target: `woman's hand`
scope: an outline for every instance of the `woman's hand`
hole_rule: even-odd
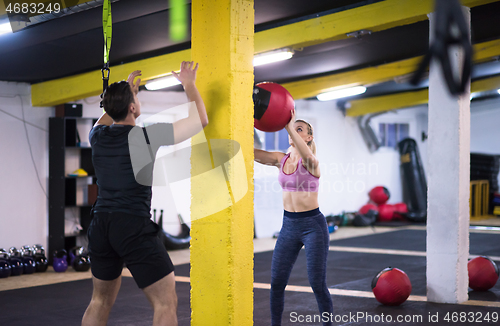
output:
[[[285,129],[289,132],[291,130],[293,130],[293,126],[295,122],[295,111],[293,108],[291,111],[291,118],[290,120],[285,127]]]
[[[142,75],[140,70],[135,70],[137,71],[134,71],[128,76],[127,81],[135,95],[137,95],[139,91],[139,87],[141,80],[139,77],[134,85],[134,79],[137,77]]]
[[[183,86],[185,86],[189,84],[195,84],[196,77],[198,66],[198,62],[194,67],[194,62],[192,61],[183,61],[181,64],[181,69],[178,75],[176,72],[172,71],[172,74],[181,82]]]

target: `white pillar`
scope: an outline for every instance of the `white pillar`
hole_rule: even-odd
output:
[[[448,303],[460,303],[468,300],[468,276],[467,265],[469,250],[469,218],[470,156],[470,81],[465,94],[461,96],[451,96],[442,74],[441,65],[434,59],[430,66],[429,87],[428,190],[427,244],[427,297],[429,302]],[[463,54],[459,49],[454,49],[449,52],[452,60],[452,71],[457,72],[462,70]],[[435,22],[435,12],[430,17],[431,45],[433,36],[433,29]],[[464,7],[466,23],[470,26],[470,9]]]

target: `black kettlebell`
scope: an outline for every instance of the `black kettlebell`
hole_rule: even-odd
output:
[[[34,245],[33,248],[34,258],[36,267],[35,270],[37,272],[44,272],[47,270],[48,266],[48,261],[45,254],[45,250],[43,246],[39,245]]]
[[[11,274],[11,267],[9,259],[10,257],[9,253],[4,249],[0,249],[0,278],[5,278],[10,276]]]
[[[79,271],[84,272],[88,271],[91,267],[90,260],[88,253],[85,249],[84,247],[74,247],[71,251],[70,256],[71,260],[71,264],[73,267],[75,271]]]
[[[16,248],[12,246],[9,250],[10,255],[10,259],[9,259],[11,267],[11,276],[15,276],[22,275],[23,273],[24,268],[24,264],[21,258],[20,259],[20,254]]]
[[[45,250],[43,246],[39,244],[37,244],[33,246],[32,251],[33,249],[33,253],[36,257],[36,255],[44,255],[45,257]]]
[[[34,257],[33,258],[32,248],[28,246],[23,246],[20,251],[21,259],[22,260],[24,265],[23,272],[25,274],[32,274],[34,273],[36,269],[36,265]]]
[[[46,257],[44,256],[35,256],[35,271],[38,272],[44,272],[47,270],[48,266],[48,261]]]
[[[90,259],[88,256],[84,255],[78,255],[74,260],[72,265],[75,270],[76,271],[81,272],[85,272],[89,270],[91,266]]]
[[[79,256],[83,255],[85,248],[80,246],[81,247],[73,247],[69,252],[69,256],[70,262],[69,260],[69,265],[73,266],[73,264],[76,258]]]

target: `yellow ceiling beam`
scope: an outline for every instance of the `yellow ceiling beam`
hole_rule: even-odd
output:
[[[428,89],[424,89],[418,91],[406,92],[388,95],[349,101],[349,107],[346,111],[346,116],[359,116],[372,113],[388,111],[396,109],[420,105],[428,103]]]
[[[350,106],[346,111],[346,116],[358,116],[375,113],[416,106],[428,103],[428,89],[422,89],[424,90],[413,91],[374,97],[349,101]],[[500,76],[496,76],[475,81],[471,83],[471,92],[482,92],[496,89],[500,89]]]
[[[346,33],[367,29],[375,32],[400,25],[409,24],[421,20],[427,19],[427,14],[433,10],[434,0],[421,0],[417,1],[405,0],[388,0],[295,23],[256,33],[255,38],[255,53],[264,52],[285,47],[299,47],[326,42],[332,40],[346,38]],[[101,74],[99,70],[74,76],[57,79],[32,85],[32,106],[52,106],[98,94],[102,92]],[[181,60],[190,60],[190,54],[184,51],[180,53],[173,53],[126,64],[111,67],[111,82],[126,78],[129,72],[135,69],[142,69],[144,81],[168,74],[173,69],[178,69]],[[462,4],[471,7],[494,2],[500,0],[461,0]],[[415,57],[407,62],[394,63],[394,67],[386,68],[396,71],[398,65],[407,70],[414,63]],[[374,68],[372,73],[374,78],[377,72],[385,68]],[[317,95],[320,91],[316,91],[312,96]],[[297,98],[309,97],[301,95]],[[352,75],[351,80],[356,79]]]
[[[496,76],[494,77],[486,78],[472,82],[471,87],[471,91],[472,93],[490,91],[496,89],[500,89],[500,76]]]
[[[290,93],[294,99],[300,99],[313,97],[321,93],[339,88],[343,88],[361,85],[366,85],[378,83],[391,80],[395,77],[411,73],[415,71],[422,58],[421,56],[413,58],[382,65],[341,73],[315,78],[308,79],[282,84]]]
[[[473,60],[475,64],[487,61],[491,61],[495,57],[500,56],[500,39],[495,40],[481,43],[473,44],[474,53],[473,54]]]
[[[375,32],[384,30],[398,26],[410,24],[420,21],[427,20],[427,15],[433,11],[435,0],[387,0],[303,21],[279,27],[256,33],[255,38],[255,53],[259,53],[286,47],[298,48],[346,38],[348,33],[363,30]],[[486,4],[498,1],[499,0],[460,0],[463,6],[472,7]]]
[[[32,102],[32,106],[53,106],[100,94],[102,91],[102,75],[100,70],[35,84],[31,86]],[[165,76],[173,70],[176,71],[180,69],[180,62],[191,60],[191,49],[181,51],[111,67],[110,79],[110,83],[126,79],[131,72],[135,70],[142,70],[141,84],[148,80]]]
[[[427,19],[426,15],[432,11],[434,0],[405,1],[397,0],[387,0],[359,7],[299,22],[275,28],[256,33],[255,38],[255,52],[258,53],[286,47],[302,47],[347,38],[347,33],[363,30],[369,30],[374,32],[394,27],[413,23]]]
[[[371,84],[375,84],[391,80],[398,76],[402,76],[413,73],[417,68],[423,57],[417,57],[395,62],[367,68],[315,78],[308,79],[282,84],[291,94],[294,99],[300,99],[312,97],[324,92],[338,88],[342,88],[363,85],[367,86]],[[473,45],[474,49],[474,62],[477,63],[487,61],[500,55],[500,39]]]

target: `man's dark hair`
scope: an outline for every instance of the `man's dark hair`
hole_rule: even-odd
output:
[[[122,121],[127,117],[129,104],[134,102],[134,97],[130,86],[128,82],[124,81],[120,81],[109,85],[104,94],[103,99],[103,105],[104,109],[109,116],[116,122]]]

